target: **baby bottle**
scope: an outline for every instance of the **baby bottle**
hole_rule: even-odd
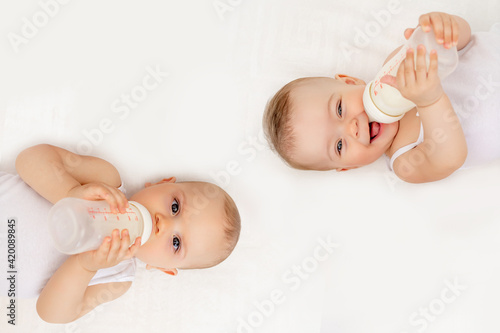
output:
[[[414,49],[416,58],[416,50],[418,45],[424,45],[426,50],[426,62],[429,67],[429,52],[434,49],[438,54],[438,76],[442,80],[452,72],[454,71],[458,63],[458,57],[457,50],[455,46],[449,49],[444,48],[442,44],[437,44],[433,31],[425,33],[419,26],[396,55],[393,56],[382,68],[377,74],[374,80],[370,81],[365,88],[363,96],[363,103],[370,122],[389,123],[395,122],[403,117],[405,113],[413,108],[416,105],[403,97],[397,89],[387,84],[379,82],[384,75],[389,75],[396,76],[399,65],[403,62],[406,57],[406,53],[409,48]]]
[[[64,198],[56,203],[49,211],[48,220],[49,231],[56,249],[65,254],[74,254],[96,249],[100,246],[103,240],[107,236],[111,236],[113,230],[117,229],[121,230],[126,229],[129,231],[131,246],[137,237],[141,236],[141,245],[147,241],[152,231],[152,219],[150,214],[144,206],[134,201],[129,201],[129,208],[127,208],[125,213],[112,213],[109,204],[105,201],[91,201],[75,198]]]

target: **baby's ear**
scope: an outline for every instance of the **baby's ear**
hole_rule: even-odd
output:
[[[177,269],[173,268],[174,269],[169,269],[155,268],[167,274],[174,276],[176,276],[178,273]]]
[[[174,183],[176,182],[176,178],[175,177],[171,177],[169,178],[165,178],[158,182],[154,184],[153,184],[149,182],[145,183],[145,186],[146,188],[152,186],[152,185],[156,185],[164,183]]]
[[[147,264],[146,267],[147,270],[154,269],[160,270],[161,271],[165,273],[170,275],[175,276],[179,273],[178,272],[176,268],[171,269],[167,269],[154,266]]]
[[[348,170],[357,168],[359,167],[351,167],[349,168],[337,168],[336,171],[339,172],[344,171],[348,171]]]
[[[362,80],[357,78],[342,74],[336,74],[335,77],[335,79],[339,80],[347,84],[360,85],[366,85],[366,83]]]

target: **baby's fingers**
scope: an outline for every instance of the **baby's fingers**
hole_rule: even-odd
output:
[[[446,13],[436,12],[423,15],[419,18],[419,22],[424,32],[434,31],[436,42],[439,44],[443,44],[444,48],[449,48],[458,43],[458,30],[459,32],[458,24],[453,16]]]
[[[387,84],[395,88],[399,88],[397,86],[397,79],[395,76],[389,75],[385,75],[381,77],[380,82],[386,84]]]
[[[104,238],[103,241],[99,247],[96,251],[96,256],[99,258],[106,258],[108,255],[110,249],[111,241],[111,237],[108,236]]]
[[[404,35],[405,39],[407,39],[408,40],[411,36],[413,33],[415,29],[413,28],[408,28],[404,31]]]
[[[120,233],[118,229],[114,229],[112,233],[111,240],[111,244],[109,248],[109,251],[107,255],[107,262],[111,262],[115,261],[118,256],[121,244],[120,235]]]
[[[428,73],[427,75],[429,79],[436,79],[438,75],[438,56],[436,50],[431,50],[429,58],[429,66]]]
[[[406,86],[413,85],[415,81],[415,75],[414,50],[410,47],[407,51],[406,57],[403,63],[404,65],[404,82]]]
[[[396,85],[394,85],[392,86],[396,87],[401,90],[402,89],[406,86],[405,75],[405,65],[404,60],[400,65],[397,72],[395,80]],[[385,75],[384,78],[386,77]],[[385,78],[384,81],[386,80]]]
[[[123,229],[121,233],[121,240],[117,239],[117,248],[110,252],[108,258],[108,262],[116,264],[126,259],[132,258],[135,253],[140,245],[140,237],[137,238],[133,245],[129,249],[130,241],[130,237],[128,229]],[[118,235],[118,230],[117,233]]]
[[[451,20],[452,24],[452,46],[454,46],[458,45],[459,33],[459,27],[457,21],[452,16]]]
[[[445,13],[441,13],[442,17],[443,25],[443,35],[444,47],[448,49],[458,44],[459,32],[459,27],[456,19],[452,16]]]
[[[119,211],[119,204],[117,198],[113,193],[108,190],[103,196],[102,198],[109,204],[111,212],[114,213],[118,213]]]
[[[130,237],[129,232],[127,229],[123,229],[121,235],[121,242],[119,252],[119,257],[121,258],[125,256],[127,254],[130,243]]]
[[[429,16],[430,21],[430,25],[432,28],[434,32],[435,36],[435,38],[438,44],[443,44],[445,41],[445,34],[447,31],[446,27],[449,22],[448,22],[447,18],[440,15],[442,13],[431,13]]]
[[[431,31],[432,28],[431,23],[430,14],[424,14],[426,15],[421,15],[419,19],[419,24],[424,32],[428,32]]]
[[[441,14],[442,26],[442,36],[441,36],[445,48],[449,48],[452,47],[453,41],[453,35],[454,29],[452,17],[449,15],[443,13]],[[455,27],[455,30],[457,30],[457,27]]]
[[[110,206],[111,212],[116,213],[120,211],[124,213],[127,206],[128,208],[128,202],[126,198],[122,192],[115,188],[105,184],[101,183],[91,183],[76,187],[68,192],[68,196],[80,198],[90,200],[105,200]]]
[[[422,45],[418,45],[417,50],[416,67],[416,81],[421,82],[427,78],[426,54],[426,48]]]
[[[128,201],[123,193],[119,190],[113,187],[108,187],[106,196],[104,198],[108,203],[110,206],[111,211],[114,213],[124,213],[126,212],[126,208],[129,206]]]
[[[133,245],[128,248],[128,251],[126,257],[123,259],[128,259],[133,257],[134,256],[141,245],[141,237],[137,237]]]

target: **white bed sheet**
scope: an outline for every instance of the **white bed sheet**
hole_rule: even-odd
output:
[[[240,243],[228,260],[214,269],[183,271],[175,278],[140,268],[132,288],[123,296],[69,325],[48,325],[35,316],[35,300],[18,300],[16,328],[6,322],[7,297],[0,298],[2,332],[284,332],[454,332],[499,332],[500,257],[500,162],[457,172],[441,182],[419,185],[405,184],[391,175],[382,159],[368,167],[343,173],[295,171],[285,166],[262,141],[261,118],[265,102],[281,85],[297,77],[346,73],[368,80],[376,73],[387,54],[403,41],[403,28],[415,26],[419,15],[431,11],[446,11],[468,19],[474,31],[484,31],[500,19],[500,1],[361,0],[355,1],[256,0],[126,1],[45,1],[3,2],[0,6],[0,28],[2,56],[0,66],[0,169],[13,172],[16,154],[29,145],[46,142],[105,158],[117,166],[132,193],[145,182],[173,175],[180,180],[207,180],[223,186],[237,202],[244,222]],[[418,312],[429,307],[429,318]],[[123,98],[131,93],[135,96],[129,103]],[[2,237],[0,257],[6,252]],[[453,295],[449,285],[456,285]]]

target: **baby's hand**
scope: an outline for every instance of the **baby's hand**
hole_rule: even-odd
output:
[[[77,254],[78,260],[84,269],[89,271],[96,272],[97,270],[114,266],[124,260],[132,258],[135,254],[140,246],[141,238],[137,237],[133,245],[129,248],[130,241],[130,237],[127,229],[122,230],[121,239],[120,238],[119,229],[114,229],[111,237],[105,237],[101,245],[97,250],[93,250]]]
[[[381,78],[381,82],[388,84],[396,88],[401,92],[402,96],[416,104],[419,109],[433,104],[439,100],[444,94],[437,71],[438,67],[437,54],[435,50],[430,51],[430,62],[428,70],[426,64],[426,51],[424,45],[419,45],[417,49],[416,67],[414,63],[414,50],[410,48],[407,52],[405,60],[401,64],[395,77],[387,75]]]
[[[459,26],[455,17],[449,14],[440,12],[432,12],[427,14],[421,15],[419,19],[419,24],[424,32],[428,32],[433,29],[438,44],[444,44],[444,47],[448,49],[458,44],[459,34]],[[411,28],[405,29],[404,35],[406,39],[409,39],[415,29]]]
[[[118,189],[103,183],[89,183],[81,186],[77,186],[68,191],[67,196],[89,200],[105,200],[109,204],[112,213],[125,213],[127,207],[129,207],[128,201],[123,193]]]

